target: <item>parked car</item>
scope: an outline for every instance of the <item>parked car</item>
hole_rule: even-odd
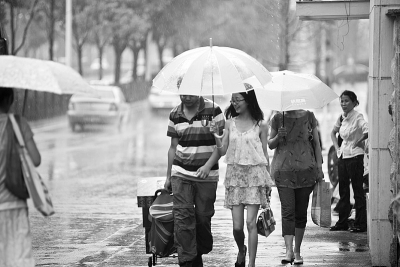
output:
[[[92,87],[97,90],[98,96],[78,95],[74,95],[70,98],[67,115],[70,127],[74,132],[77,124],[83,129],[86,124],[116,124],[119,128],[128,111],[128,105],[120,88],[116,86],[104,85],[92,85]]]
[[[166,91],[161,91],[160,89],[152,87],[150,91],[148,99],[150,106],[153,110],[167,109],[171,110],[172,109],[181,103],[180,97],[177,94]],[[216,104],[217,103],[221,108],[224,111],[227,106],[228,108],[230,97],[230,95],[217,95],[213,97]],[[205,96],[203,97],[212,100],[212,96]]]
[[[165,109],[169,109],[170,110],[181,103],[181,101],[179,95],[166,91],[162,91],[158,88],[152,87],[150,91],[148,99],[150,106],[153,110]]]

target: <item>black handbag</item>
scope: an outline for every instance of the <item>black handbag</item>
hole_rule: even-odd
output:
[[[19,198],[24,200],[29,198],[28,190],[23,176],[22,169],[21,161],[19,156],[18,147],[17,141],[10,121],[8,120],[6,127],[7,134],[9,139],[7,146],[8,151],[7,155],[6,164],[6,172],[5,187],[14,195]],[[17,121],[19,122],[19,117],[15,116]]]

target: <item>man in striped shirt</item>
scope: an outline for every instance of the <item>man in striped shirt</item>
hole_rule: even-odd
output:
[[[209,125],[212,118],[219,128],[221,134],[226,122],[220,107],[214,104],[209,100],[199,96],[181,95],[181,104],[173,109],[170,114],[167,136],[171,137],[171,143],[168,153],[168,160],[167,177],[164,187],[173,191],[174,237],[178,252],[179,266],[203,267],[202,254],[208,254],[212,249],[213,241],[211,230],[211,219],[214,214],[214,203],[216,199],[216,192],[219,175],[218,170],[218,161],[220,157],[215,146],[215,137],[210,131]]]

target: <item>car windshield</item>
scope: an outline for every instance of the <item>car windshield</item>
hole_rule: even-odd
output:
[[[114,99],[115,97],[113,92],[112,91],[104,90],[97,90],[97,94],[98,93],[100,98],[103,99]]]

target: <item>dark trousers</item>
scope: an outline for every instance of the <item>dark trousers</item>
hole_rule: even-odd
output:
[[[289,235],[295,235],[295,228],[305,228],[307,221],[307,211],[309,200],[310,195],[313,190],[314,186],[310,186],[312,187],[307,187],[295,189],[283,187],[278,187],[278,192],[281,204],[282,226],[282,236]]]
[[[364,155],[359,155],[354,157],[345,159],[339,158],[338,161],[339,190],[340,200],[342,205],[339,211],[339,219],[336,225],[340,227],[346,227],[348,226],[347,222],[348,216],[350,213],[351,206],[350,205],[350,182],[351,182],[354,194],[356,217],[355,215],[354,227],[365,228],[367,227],[366,197],[363,187],[363,171],[364,173],[363,161]]]
[[[213,239],[211,229],[211,219],[215,212],[214,207],[216,196],[217,182],[196,182],[176,177],[171,177],[172,190],[173,194],[174,235],[175,244],[177,248],[179,263],[193,261],[196,256],[209,253],[213,247]]]

